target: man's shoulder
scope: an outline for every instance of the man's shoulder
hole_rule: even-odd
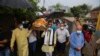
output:
[[[65,28],[64,31],[68,31],[69,30]]]
[[[17,30],[17,28],[16,28],[12,30],[13,32]]]
[[[11,31],[13,32],[20,31],[18,30],[20,29],[16,28],[13,30]]]

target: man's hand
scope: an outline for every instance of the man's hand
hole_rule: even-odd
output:
[[[75,49],[78,51],[81,51],[81,48],[80,47]]]
[[[100,40],[99,38],[96,42],[96,44],[100,44]]]

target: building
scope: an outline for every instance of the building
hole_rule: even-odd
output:
[[[59,6],[59,8],[58,9],[53,6],[51,6],[47,9],[51,12],[57,12],[61,11],[59,12],[63,11],[67,13],[70,12],[70,8],[67,6]]]

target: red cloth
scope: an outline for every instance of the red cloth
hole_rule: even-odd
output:
[[[91,39],[92,34],[87,30],[83,30],[85,40],[89,43]]]

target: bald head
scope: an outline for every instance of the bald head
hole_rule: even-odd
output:
[[[82,26],[81,25],[77,25],[76,28],[78,30],[82,30]]]

